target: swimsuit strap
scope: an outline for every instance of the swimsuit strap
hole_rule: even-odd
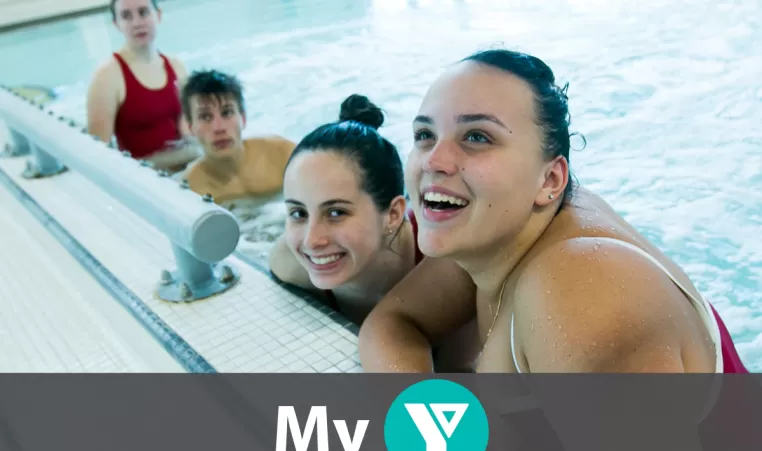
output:
[[[649,253],[639,247],[625,241],[608,238],[597,238],[614,241],[629,248],[649,260],[665,273],[672,281],[685,295],[691,302],[698,312],[709,331],[712,340],[715,345],[715,356],[716,360],[715,369],[715,373],[723,373],[724,364],[723,361],[721,336],[717,320],[708,302],[701,297],[697,297],[687,290],[672,274],[665,266]],[[514,324],[515,314],[512,313],[511,324],[511,351],[513,359],[517,372],[521,373],[515,348],[514,331]]]

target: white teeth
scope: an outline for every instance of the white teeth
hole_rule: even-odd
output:
[[[465,206],[468,202],[465,200],[450,196],[445,195],[440,193],[430,192],[424,193],[424,200],[428,202],[446,202],[454,205],[461,206]]]
[[[330,256],[322,257],[309,257],[310,260],[314,263],[318,265],[322,265],[331,263],[336,261],[340,259],[342,256],[341,254],[335,254]]]

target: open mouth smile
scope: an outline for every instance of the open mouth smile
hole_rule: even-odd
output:
[[[423,217],[430,222],[443,222],[453,218],[460,214],[470,203],[468,200],[455,195],[442,193],[442,192],[432,190],[424,192],[422,197]]]

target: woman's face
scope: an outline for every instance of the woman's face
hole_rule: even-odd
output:
[[[129,45],[135,48],[145,47],[151,44],[155,39],[157,32],[157,26],[161,18],[161,12],[155,8],[151,0],[117,0],[114,6],[116,15],[115,23],[117,27],[125,36]]]
[[[546,161],[542,154],[542,134],[535,122],[534,96],[529,85],[517,77],[490,67],[466,61],[457,65],[444,74],[432,85],[424,98],[413,124],[414,146],[406,165],[406,182],[419,223],[418,243],[423,253],[432,257],[447,256],[452,257],[476,255],[505,248],[516,239],[536,207],[548,205],[553,200],[547,199],[558,170],[557,163]]]
[[[291,161],[284,175],[284,197],[288,214],[285,231],[286,243],[303,267],[308,271],[311,281],[317,288],[326,290],[333,289],[353,279],[376,258],[397,222],[391,212],[379,212],[370,196],[361,189],[358,166],[354,162],[335,152],[329,151],[303,152]]]

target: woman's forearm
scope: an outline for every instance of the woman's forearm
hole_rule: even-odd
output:
[[[359,352],[361,362],[364,372],[389,373],[428,373],[434,371],[431,346],[426,336],[411,323],[398,316],[390,315],[375,315],[371,314],[364,322],[360,331],[359,342]]]

